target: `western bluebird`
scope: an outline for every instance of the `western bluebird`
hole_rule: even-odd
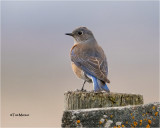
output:
[[[108,69],[107,60],[105,54],[103,50],[98,44],[93,34],[90,30],[85,27],[80,27],[76,29],[71,33],[66,33],[66,35],[72,36],[74,39],[74,45],[71,49],[70,54],[72,64],[72,68],[74,72],[77,76],[78,77],[84,80],[84,82],[82,87],[82,91],[85,83],[85,82],[89,82],[89,83],[93,82],[94,91],[96,92],[101,91],[105,91],[110,92],[109,88],[108,88],[106,83],[110,83],[110,82],[107,77],[108,73]]]

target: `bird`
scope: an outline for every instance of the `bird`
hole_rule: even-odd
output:
[[[93,91],[98,92],[104,91],[110,93],[110,91],[107,85],[107,83],[110,83],[110,81],[107,76],[108,76],[108,68],[107,59],[105,54],[102,48],[97,42],[91,30],[90,30],[86,27],[79,27],[75,29],[70,33],[65,33],[65,35],[67,35],[72,36],[74,40],[74,44],[70,51],[70,55],[72,68],[76,76],[84,81],[81,91],[85,90],[84,89],[84,86],[86,82],[91,83],[93,83]]]

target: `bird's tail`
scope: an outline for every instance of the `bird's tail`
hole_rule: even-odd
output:
[[[99,85],[96,77],[92,76],[91,76],[93,84],[94,91],[97,92],[101,91],[101,87]]]
[[[110,91],[106,83],[100,80],[93,76],[92,75],[92,79],[94,87],[94,91],[99,92],[99,91],[103,91],[110,92]]]
[[[102,90],[108,92],[109,94],[110,91],[106,83],[102,81],[97,79],[97,81]]]

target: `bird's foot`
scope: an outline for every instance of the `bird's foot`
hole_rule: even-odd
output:
[[[82,88],[81,91],[83,92],[85,92],[88,91]]]
[[[88,91],[84,89],[78,90],[80,89],[76,89],[77,92],[86,92]]]

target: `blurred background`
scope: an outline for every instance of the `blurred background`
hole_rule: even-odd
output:
[[[69,53],[74,41],[71,37],[63,35],[67,32],[72,32],[72,30],[80,26],[86,26],[93,32],[95,37],[104,50],[108,59],[109,71],[109,78],[111,82],[108,86],[112,92],[142,94],[144,97],[144,103],[147,103],[159,101],[159,75],[158,77],[159,69],[159,39],[159,18],[158,1],[134,1],[130,2],[124,1],[83,2],[45,1],[21,1],[13,2],[2,1],[1,5],[2,27],[1,59],[2,79],[1,83],[2,99],[2,126],[27,127],[60,127],[64,106],[64,91],[81,89],[83,81],[77,78],[72,71],[70,61]],[[10,113],[20,113],[29,114],[29,117],[11,117]],[[85,87],[88,90],[92,90],[92,84],[86,84]]]

